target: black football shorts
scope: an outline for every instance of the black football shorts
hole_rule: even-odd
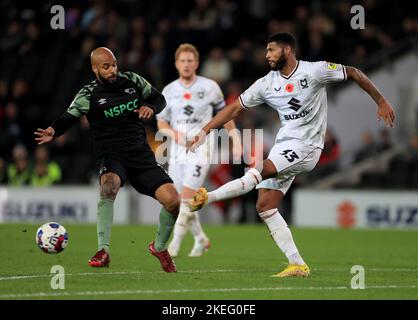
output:
[[[127,180],[138,192],[155,198],[155,192],[160,186],[166,183],[174,183],[162,166],[157,163],[154,154],[151,149],[122,155],[111,154],[102,156],[100,162],[100,176],[106,173],[112,172],[117,174],[121,180],[121,186],[123,186]]]

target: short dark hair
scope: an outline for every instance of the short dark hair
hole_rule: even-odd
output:
[[[286,32],[279,32],[268,37],[267,43],[274,42],[290,46],[295,53],[296,49],[296,41],[295,37],[291,34]]]

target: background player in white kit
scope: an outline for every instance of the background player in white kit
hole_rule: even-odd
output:
[[[295,56],[296,42],[293,36],[287,33],[277,33],[268,39],[266,57],[272,71],[258,80],[234,102],[226,107],[212,119],[192,141],[188,146],[193,152],[212,129],[217,128],[238,115],[245,109],[264,103],[277,110],[282,125],[277,135],[275,144],[260,170],[252,168],[240,179],[234,180],[209,193],[203,187],[196,193],[191,204],[191,210],[196,210],[212,202],[242,195],[257,187],[259,193],[256,209],[261,219],[266,223],[275,242],[289,260],[289,265],[281,272],[273,276],[279,277],[298,276],[308,276],[311,271],[300,255],[287,225],[277,209],[278,205],[297,174],[310,171],[316,166],[323,147],[327,118],[327,102],[325,86],[328,83],[352,79],[373,98],[378,107],[378,119],[383,119],[387,126],[393,127],[395,115],[392,107],[368,78],[358,69],[328,62],[314,62],[298,61]]]
[[[189,203],[194,193],[203,185],[210,167],[212,153],[214,146],[214,139],[208,139],[196,153],[186,153],[186,139],[190,139],[201,130],[202,126],[210,120],[220,110],[225,106],[224,98],[221,90],[217,83],[207,78],[195,75],[199,64],[199,54],[195,46],[188,44],[181,44],[175,52],[175,65],[180,78],[172,82],[165,87],[162,92],[167,102],[166,108],[157,115],[158,126],[159,130],[164,130],[172,139],[170,147],[169,167],[168,172],[182,198],[179,215],[174,228],[173,238],[168,248],[169,253],[173,257],[178,255],[181,243],[189,228],[194,238],[194,245],[188,256],[194,257],[201,256],[211,245],[210,241],[202,229],[197,212],[190,212]],[[232,120],[223,125],[228,131],[234,143],[234,157],[240,156],[240,140],[234,121]]]

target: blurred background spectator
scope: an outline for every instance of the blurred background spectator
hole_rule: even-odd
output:
[[[31,175],[30,184],[35,187],[41,187],[50,186],[57,183],[61,180],[61,169],[57,163],[49,160],[49,152],[46,146],[42,145],[37,146],[35,150],[34,165],[33,171]]]
[[[0,184],[6,184],[7,182],[7,166],[5,161],[1,156],[0,159]]]
[[[418,162],[418,135],[417,133],[412,135],[409,142],[407,151],[405,155],[405,158],[412,162]]]
[[[318,162],[315,168],[308,176],[313,180],[329,175],[338,171],[339,166],[340,154],[340,146],[336,137],[333,131],[329,127],[326,131],[324,143],[324,147]]]
[[[377,154],[378,150],[378,145],[374,138],[372,133],[368,131],[362,133],[361,140],[362,144],[359,148],[355,154],[354,161],[355,162],[359,162],[372,157]]]
[[[8,179],[8,184],[12,186],[20,186],[29,185],[30,181],[31,173],[31,169],[28,156],[28,152],[25,146],[21,144],[17,144],[12,151],[12,155],[13,163],[9,164],[7,170]]]
[[[382,152],[388,150],[392,147],[392,144],[389,130],[385,128],[384,128],[379,131],[379,139],[377,143],[377,150],[378,152]]]
[[[202,66],[201,74],[206,77],[212,79],[222,86],[231,78],[232,69],[231,64],[226,58],[222,49],[217,46],[210,51],[209,56]]]

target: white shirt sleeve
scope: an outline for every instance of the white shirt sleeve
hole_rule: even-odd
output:
[[[264,103],[265,101],[263,95],[264,97],[265,85],[264,87],[265,80],[266,79],[262,78],[260,79],[259,79],[254,83],[245,91],[239,96],[239,101],[242,107],[245,109],[259,105]]]
[[[211,91],[211,106],[212,104],[214,114],[216,114],[222,109],[225,107],[225,103],[224,96],[221,89],[217,83],[215,82],[213,82],[213,87]]]
[[[166,88],[164,88],[162,92],[162,93],[166,100],[166,107],[159,113],[156,116],[157,119],[161,119],[167,121],[169,124],[171,120],[171,110],[169,102],[170,101],[168,93]]]
[[[333,63],[324,61],[313,62],[313,69],[314,77],[320,82],[324,84],[335,82],[343,81],[347,79],[346,71],[344,66],[340,64]]]

